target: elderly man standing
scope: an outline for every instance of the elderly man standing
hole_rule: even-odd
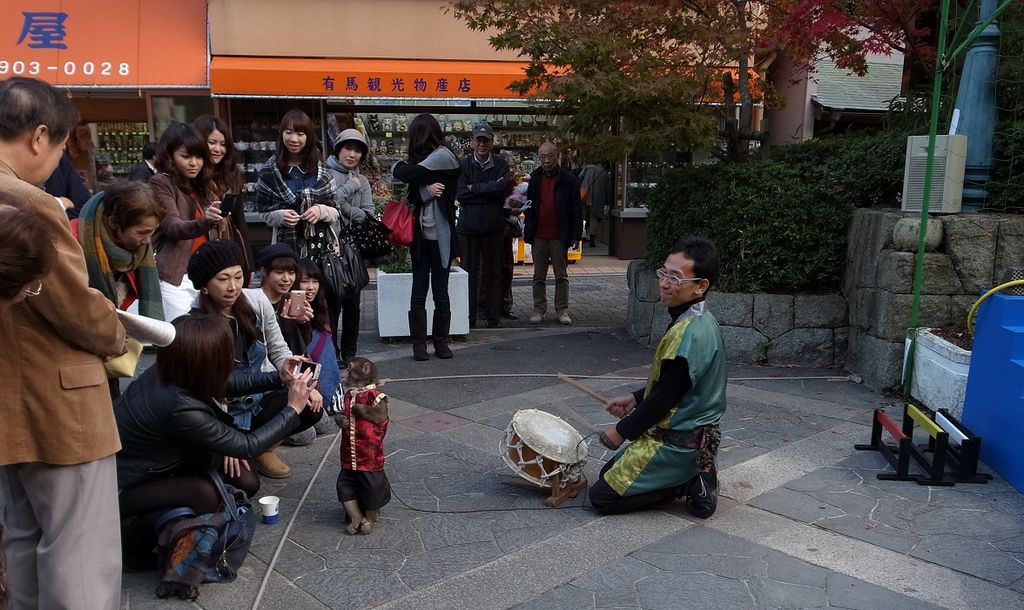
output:
[[[0,83],[0,189],[14,205],[34,213],[46,224],[58,256],[53,267],[27,299],[0,312],[0,334],[4,339],[4,349],[0,351],[0,459],[0,516],[11,608],[119,608],[121,557],[115,456],[120,446],[102,359],[124,352],[125,335],[110,301],[89,286],[83,251],[70,232],[68,220],[60,203],[38,188],[56,168],[69,134],[79,116],[65,94],[38,80],[15,77]]]
[[[559,166],[557,145],[549,141],[541,145],[538,152],[540,167],[531,174],[527,195],[532,204],[525,211],[524,240],[531,245],[534,268],[533,281],[534,309],[530,319],[530,324],[540,324],[547,310],[546,279],[549,265],[553,267],[555,280],[554,304],[559,323],[569,326],[572,322],[569,311],[568,251],[572,244],[580,240],[582,231],[582,214],[578,181],[572,172]]]
[[[469,327],[476,327],[480,283],[484,285],[487,325],[495,329],[500,323],[503,302],[502,265],[502,249],[505,224],[503,206],[512,174],[506,159],[492,155],[493,131],[487,122],[473,124],[473,156],[461,160],[462,170],[459,180],[456,197],[461,207],[456,227],[462,252],[462,266],[469,274]]]

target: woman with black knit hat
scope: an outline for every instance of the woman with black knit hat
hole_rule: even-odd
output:
[[[289,362],[294,356],[284,339],[273,307],[261,289],[243,289],[244,277],[243,267],[244,255],[236,243],[225,240],[204,243],[189,261],[188,274],[199,294],[195,302],[193,311],[224,316],[230,320],[234,341],[235,364],[232,376],[246,376],[279,375],[281,383],[287,383],[291,378]],[[234,426],[246,430],[258,427],[282,407],[283,397],[280,392],[267,392],[234,397],[226,403],[227,412],[234,418]],[[255,462],[258,472],[270,478],[286,478],[291,475],[291,470],[274,452],[276,445],[258,457]],[[310,409],[304,429],[314,424],[321,416],[322,396],[314,389],[310,397]],[[244,463],[240,468],[248,468]]]

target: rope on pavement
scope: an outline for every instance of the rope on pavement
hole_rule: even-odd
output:
[[[343,430],[339,429],[324,454],[316,470],[313,474],[288,522],[281,538],[272,556],[252,606],[252,610],[257,610],[277,561],[294,523],[301,511],[302,507],[338,440]]]
[[[251,608],[257,610],[264,594],[277,561],[294,523],[301,511],[302,507],[339,439],[343,430],[339,429],[324,454],[290,517],[280,540],[271,558]],[[378,384],[463,379],[502,378],[520,378],[524,377],[543,378],[558,378],[558,373],[493,373],[418,377],[414,378],[383,379]],[[441,514],[459,514],[539,510],[539,507],[518,507],[483,509],[448,510],[430,509],[415,507],[408,504],[392,490],[392,496],[408,509],[417,512]],[[805,380],[847,381],[860,382],[860,377],[853,375],[841,376],[756,377],[742,377],[730,378],[729,382],[742,381],[772,381]],[[630,381],[646,381],[647,377],[590,375],[565,375],[575,379],[588,379]],[[585,494],[582,503],[543,509],[544,510],[562,510],[583,508],[587,506],[587,499]],[[597,433],[591,433],[579,442],[584,442]]]
[[[526,377],[539,378],[558,378],[558,373],[493,373],[491,374],[470,374],[416,377],[404,378],[385,378],[380,380],[380,384],[447,380],[470,379],[503,378],[522,378]],[[750,377],[730,377],[727,382],[750,381],[798,381],[815,380],[860,382],[859,376],[851,375],[835,376],[792,376],[774,377],[770,376]],[[616,380],[627,381],[647,381],[648,377],[623,376],[586,375],[569,374],[565,376],[575,379]]]

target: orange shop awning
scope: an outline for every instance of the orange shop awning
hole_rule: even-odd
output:
[[[229,96],[290,96],[368,98],[416,98],[519,99],[518,95],[508,89],[509,84],[524,77],[525,62],[358,59],[327,59],[215,56],[211,60],[210,83],[212,95]]]

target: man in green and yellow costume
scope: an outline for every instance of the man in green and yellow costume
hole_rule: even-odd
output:
[[[600,435],[602,443],[615,450],[626,440],[633,441],[605,465],[597,482],[590,489],[590,500],[596,511],[605,514],[625,513],[658,505],[687,495],[689,512],[700,518],[711,517],[717,505],[717,481],[715,458],[720,439],[719,425],[726,408],[726,364],[722,334],[717,322],[705,306],[704,299],[719,274],[719,256],[713,243],[704,237],[687,236],[678,241],[658,271],[660,302],[668,308],[672,323],[658,345],[646,387],[633,393],[610,400],[606,406],[609,413],[622,419]]]

